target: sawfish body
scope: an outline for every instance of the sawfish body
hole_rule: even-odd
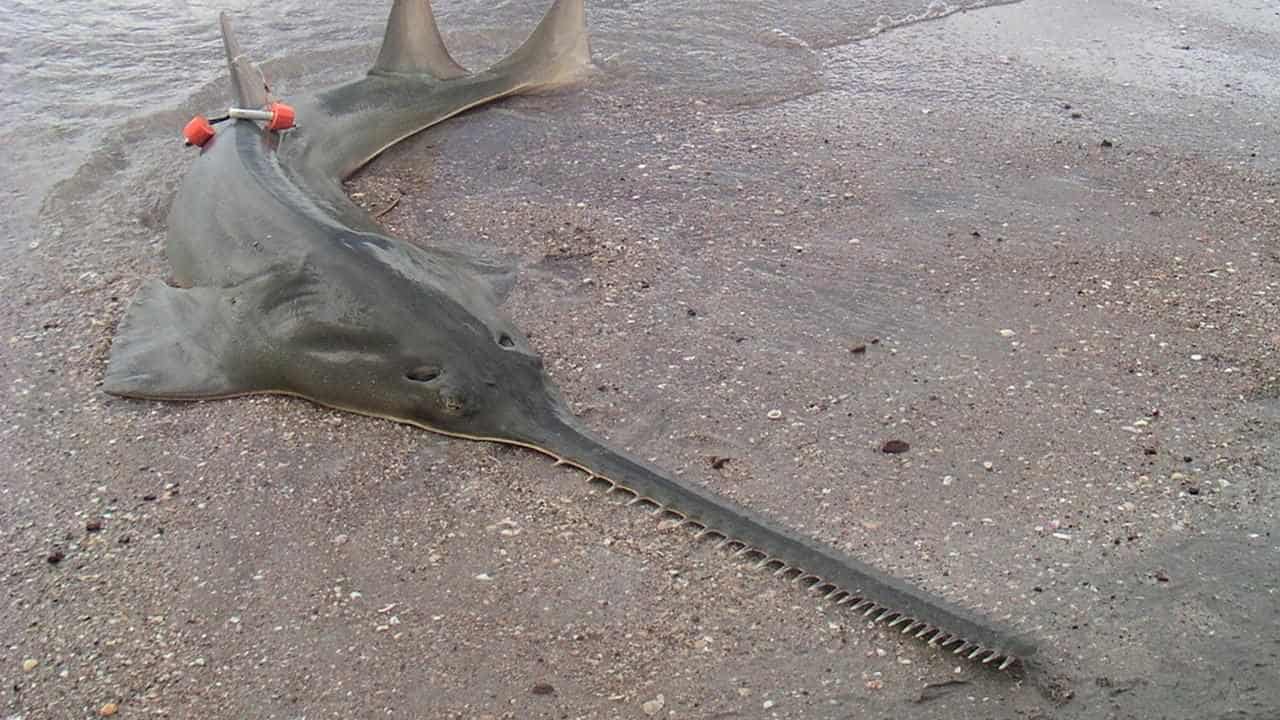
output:
[[[169,217],[167,252],[177,288],[154,280],[144,285],[117,329],[103,388],[120,396],[172,400],[210,399],[257,393],[292,394],[343,410],[387,418],[457,437],[521,445],[546,454],[685,522],[833,601],[948,650],[1004,668],[1030,657],[1035,647],[966,610],[605,445],[574,418],[524,337],[498,306],[513,278],[510,269],[441,248],[421,248],[390,237],[343,193],[341,181],[390,145],[464,110],[508,95],[563,84],[590,66],[583,0],[557,0],[524,46],[488,70],[469,74],[445,50],[426,0],[395,1],[381,52],[370,75],[297,102],[299,127],[282,136],[243,118],[227,124],[203,147],[175,198]],[[264,106],[269,99],[260,72],[242,56],[225,17],[223,27],[235,98],[244,107]]]

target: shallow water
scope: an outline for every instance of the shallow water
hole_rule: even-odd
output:
[[[174,112],[203,87],[207,103],[223,102],[223,59],[216,17],[224,9],[234,15],[245,50],[263,61],[322,56],[331,51],[351,49],[353,74],[368,64],[361,49],[374,47],[382,31],[387,3],[311,3],[294,0],[266,3],[232,0],[220,3],[74,0],[56,3],[14,0],[0,29],[0,86],[5,87],[5,105],[0,111],[0,163],[9,170],[0,201],[0,213],[10,230],[2,254],[37,241],[34,218],[44,196],[100,149],[116,143],[138,163],[136,133],[119,133],[128,121],[150,133],[170,133],[176,139],[184,117]],[[894,27],[1004,0],[888,0],[854,4],[830,0],[688,4],[667,0],[603,0],[589,4],[598,61],[620,78],[640,76],[671,94],[689,93],[734,103],[759,104],[815,90],[818,60],[813,48],[850,42]],[[526,0],[486,3],[443,0],[435,3],[443,28],[462,58],[479,64],[517,43],[543,10],[544,3]],[[86,167],[82,179],[110,176],[110,163],[105,167]],[[335,65],[321,63],[320,85]],[[163,122],[145,122],[140,116],[158,113]]]
[[[226,107],[227,92],[213,6],[62,3],[46,17],[18,4],[0,55],[9,103],[0,120],[10,175],[0,207],[11,231],[0,271],[8,421],[0,431],[9,472],[0,483],[11,608],[0,668],[51,656],[0,699],[7,713],[50,717],[167,675],[171,684],[130,702],[247,717],[351,717],[329,689],[412,710],[448,702],[473,717],[478,686],[496,707],[523,706],[557,661],[556,697],[607,718],[649,699],[648,659],[672,708],[752,716],[775,688],[795,688],[779,712],[795,717],[832,717],[829,703],[866,703],[872,716],[961,717],[1275,717],[1277,522],[1275,499],[1276,275],[1275,87],[1259,68],[1275,67],[1273,11],[1149,7],[1133,0],[1036,2],[911,24],[955,8],[912,1],[846,8],[823,2],[702,4],[694,17],[670,1],[591,3],[594,56],[603,70],[583,90],[499,103],[408,141],[351,184],[396,237],[437,243],[445,236],[513,254],[525,274],[508,304],[586,420],[617,441],[877,565],[1028,629],[1042,642],[1045,685],[965,673],[966,691],[921,706],[918,685],[957,676],[935,653],[821,618],[815,643],[813,610],[671,540],[666,549],[593,542],[596,532],[659,543],[650,525],[595,513],[602,503],[528,454],[471,446],[277,399],[182,405],[115,401],[96,389],[114,329],[142,279],[164,276],[162,240],[169,199],[195,154],[176,135],[191,113]],[[234,6],[242,39],[285,98],[362,74],[382,27],[383,7],[317,11],[288,1]],[[521,40],[549,0],[485,4],[439,3],[446,36],[466,64],[480,67]],[[367,665],[334,663],[357,642],[355,615],[316,616],[338,579],[408,607],[406,639],[377,631]],[[490,565],[487,518],[517,517],[527,533],[503,550],[503,585],[521,593],[473,602],[466,580]],[[599,651],[624,663],[615,681],[600,679],[578,653]],[[145,627],[108,663],[99,644],[146,615]],[[606,623],[604,633],[567,634],[583,607]],[[675,566],[695,585],[678,603],[660,567]],[[910,456],[875,451],[889,435],[912,440]],[[686,642],[713,628],[716,656]],[[425,627],[426,608],[466,620]],[[106,512],[106,530],[85,536],[85,519]],[[45,560],[52,547],[70,550],[56,569]],[[450,542],[444,566],[420,564]],[[559,587],[551,612],[535,596]]]

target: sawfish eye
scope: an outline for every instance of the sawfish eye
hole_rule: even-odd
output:
[[[514,347],[515,344],[513,338],[509,334],[505,333],[501,333],[498,339],[498,345],[505,347]]]
[[[432,366],[421,366],[411,370],[406,373],[406,378],[413,381],[425,383],[430,382],[436,379],[441,375],[441,371],[438,367]]]

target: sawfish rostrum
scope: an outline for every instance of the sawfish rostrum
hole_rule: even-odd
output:
[[[175,198],[168,220],[167,250],[175,285],[152,280],[143,286],[118,327],[104,380],[105,391],[125,397],[172,400],[212,399],[257,393],[293,394],[338,409],[397,420],[451,436],[526,446],[582,471],[688,525],[836,603],[958,654],[1003,668],[1030,657],[1035,647],[961,608],[605,445],[576,420],[543,370],[542,361],[498,305],[513,281],[510,269],[440,248],[423,248],[394,239],[345,195],[340,182],[390,145],[454,115],[497,98],[572,82],[591,65],[583,0],[557,0],[523,46],[488,70],[470,73],[449,56],[426,0],[396,0],[376,63],[367,76],[296,102],[299,126],[283,135],[247,118],[228,121],[204,144]],[[222,22],[235,99],[241,107],[261,107],[271,99],[260,70],[243,56],[224,15]]]

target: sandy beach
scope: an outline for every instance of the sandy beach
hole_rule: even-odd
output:
[[[885,630],[728,558],[529,451],[461,441],[276,396],[191,404],[122,401],[98,390],[114,325],[143,279],[164,276],[164,211],[191,155],[175,147],[140,165],[129,148],[156,147],[220,86],[171,111],[129,125],[45,201],[39,238],[1,272],[6,394],[0,510],[5,611],[0,617],[0,718],[96,718],[106,706],[121,718],[1173,718],[1270,719],[1280,714],[1280,88],[1280,11],[1263,3],[1028,0],[905,25],[856,42],[832,45],[817,25],[743,30],[761,65],[700,92],[691,68],[710,59],[638,47],[620,27],[592,27],[599,70],[578,89],[511,100],[464,115],[390,150],[348,184],[394,236],[515,260],[521,275],[507,306],[582,419],[612,441],[676,473],[1026,633],[1041,649],[1025,672],[995,673]],[[276,62],[281,93],[309,90],[337,55]],[[910,444],[900,455],[880,451],[892,439]]]

